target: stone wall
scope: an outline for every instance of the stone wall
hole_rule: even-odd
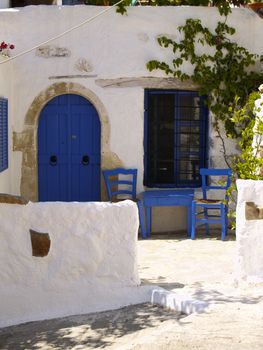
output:
[[[137,257],[136,246],[138,227],[138,213],[136,204],[130,201],[125,201],[117,204],[103,203],[58,203],[29,203],[24,205],[0,203],[0,220],[1,224],[0,237],[0,327],[18,323],[30,321],[117,308],[135,302],[144,302],[146,297],[138,286],[139,280],[137,269]],[[32,233],[43,237],[42,244],[48,234],[50,240],[48,249],[43,253],[43,245],[38,247],[32,247]]]
[[[261,180],[253,181],[255,180],[237,180],[238,195],[236,228],[237,250],[237,266],[236,271],[238,280],[252,282],[263,282],[263,256],[262,252],[263,242],[263,217],[262,213],[263,203],[263,181]]]

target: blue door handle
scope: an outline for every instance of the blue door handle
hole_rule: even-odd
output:
[[[57,165],[57,156],[55,155],[51,155],[50,158],[49,163],[52,167],[53,166]]]
[[[87,155],[83,155],[82,160],[82,164],[84,165],[88,165],[89,163],[89,156]]]

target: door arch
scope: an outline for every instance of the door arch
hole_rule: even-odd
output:
[[[39,121],[37,138],[38,144],[38,189],[40,201],[96,201],[100,200],[100,179],[101,129],[100,120],[96,109],[88,100],[81,96],[74,94],[64,94],[55,97],[48,102],[41,111]]]

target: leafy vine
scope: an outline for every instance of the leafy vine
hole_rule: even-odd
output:
[[[184,5],[191,6],[204,6],[217,7],[220,14],[227,16],[231,11],[231,7],[236,6],[234,7],[239,7],[248,4],[252,0],[144,0],[142,5],[153,6],[180,6]],[[117,6],[117,12],[122,14],[126,13],[126,6],[132,5],[133,6],[139,3],[141,6],[141,2],[136,0],[125,0]],[[117,0],[84,0],[88,4],[94,4],[99,5],[102,1],[104,5],[111,5],[117,2]]]
[[[238,178],[242,179],[263,180],[263,156],[262,152],[263,142],[263,86],[260,93],[255,91],[251,93],[243,107],[234,111],[230,108],[230,112],[232,112],[232,120],[239,129],[240,133],[238,144],[240,151],[239,155],[235,155],[231,166],[233,173],[232,182],[230,187],[228,193],[232,206],[230,207],[229,216],[235,219],[236,195],[236,179]],[[235,221],[232,221],[232,226],[235,227]]]
[[[256,118],[255,107],[255,101],[259,96],[259,92],[254,92],[263,80],[263,72],[257,71],[257,63],[262,61],[262,57],[251,53],[230,39],[235,33],[235,29],[229,26],[224,22],[218,22],[213,32],[203,25],[199,19],[187,19],[185,25],[178,27],[179,31],[182,35],[182,39],[178,42],[164,36],[158,38],[159,45],[165,48],[170,48],[174,55],[171,63],[152,60],[147,63],[147,67],[150,71],[159,69],[170,75],[183,81],[190,80],[199,86],[199,94],[207,96],[207,104],[214,117],[214,127],[223,146],[223,153],[226,164],[233,169],[233,182],[229,192],[231,200],[235,202],[236,178],[247,179],[263,179],[262,165],[263,161],[258,155],[262,141],[263,129],[263,121]],[[240,153],[229,160],[226,150],[224,136],[222,136],[220,125],[222,121],[227,137],[237,139]],[[184,69],[186,61],[192,65],[192,73],[186,73]],[[235,216],[235,208],[230,211],[231,216]],[[255,135],[257,140],[255,144]]]
[[[238,137],[240,134],[236,127],[228,108],[235,110],[244,104],[250,92],[257,88],[262,80],[263,74],[256,71],[256,62],[261,59],[259,56],[251,53],[245,48],[230,40],[230,37],[235,33],[235,29],[229,26],[224,22],[218,22],[214,32],[203,26],[199,19],[187,19],[185,25],[179,27],[179,32],[183,34],[183,38],[178,42],[164,36],[158,38],[159,45],[163,47],[172,49],[174,56],[171,64],[154,60],[148,62],[147,67],[150,71],[157,69],[163,70],[168,75],[172,75],[182,81],[191,80],[198,85],[200,94],[207,96],[207,104],[215,118],[215,123],[214,127],[218,130],[218,124],[220,120],[224,122],[226,132],[228,137]],[[189,62],[194,69],[191,75],[182,70],[186,62]]]

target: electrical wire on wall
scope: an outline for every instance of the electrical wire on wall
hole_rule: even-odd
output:
[[[29,49],[25,50],[18,54],[14,56],[10,57],[4,61],[0,62],[0,65],[9,62],[30,52],[36,49],[53,41],[64,36],[69,33],[83,26],[108,12],[126,0],[120,0],[120,1],[102,11],[95,15],[78,24],[59,34],[49,39],[34,46]]]

